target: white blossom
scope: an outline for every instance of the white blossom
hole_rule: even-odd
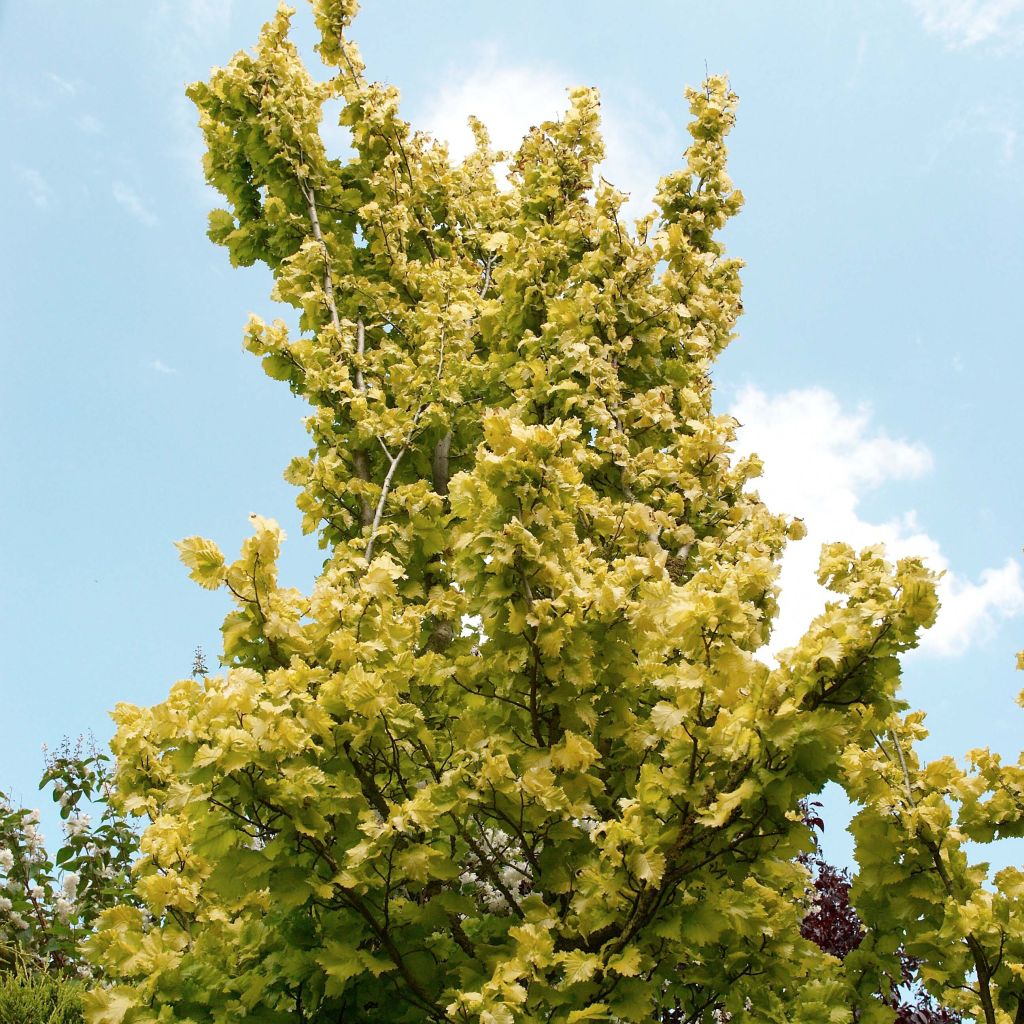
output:
[[[484,904],[488,910],[495,912],[499,912],[507,909],[507,904],[503,895],[496,889],[492,886],[486,884],[481,894]]]
[[[80,874],[73,872],[69,872],[64,877],[62,881],[62,888],[63,892],[68,898],[72,898],[76,895],[78,886],[80,881]]]
[[[67,922],[74,913],[76,908],[73,901],[62,897],[58,897],[55,902],[55,910],[61,921]]]
[[[0,913],[6,913],[12,910],[13,904],[9,898],[4,897],[0,897]]]
[[[499,829],[486,827],[480,829],[482,862],[475,852],[469,856],[460,875],[460,884],[473,892],[486,909],[498,913],[510,910],[507,893],[514,898],[527,893],[532,882],[528,864],[518,843],[513,837]]]
[[[45,837],[38,830],[34,824],[28,824],[24,827],[23,834],[27,852],[26,859],[33,862],[43,859],[45,852]]]
[[[14,862],[14,858],[12,852],[7,849],[0,849],[0,868],[6,871],[12,870]]]
[[[38,902],[45,899],[45,891],[41,886],[35,885],[30,890],[30,894],[31,898]]]
[[[17,930],[25,930],[29,928],[28,924],[22,916],[16,912],[12,912],[9,919],[12,926]]]
[[[69,818],[64,824],[64,830],[68,838],[82,834],[90,828],[91,822],[91,818],[87,813]]]

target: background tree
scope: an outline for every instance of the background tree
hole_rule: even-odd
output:
[[[274,296],[299,310],[299,330],[251,319],[245,345],[310,405],[311,450],[288,467],[308,531],[317,531],[326,562],[309,595],[277,585],[278,526],[258,516],[237,560],[200,537],[181,542],[182,557],[201,586],[228,589],[236,605],[223,624],[222,675],[179,682],[160,706],[116,708],[119,807],[149,817],[135,889],[151,917],[130,905],[106,912],[90,950],[112,983],[89,996],[93,1024],[237,1021],[527,1022],[642,1021],[673,1008],[679,1020],[890,1021],[894,1014],[875,995],[898,970],[900,947],[921,960],[924,984],[937,993],[973,986],[988,1021],[1018,1004],[1016,926],[1012,891],[985,906],[978,872],[961,863],[942,801],[955,793],[968,801],[977,836],[988,805],[951,771],[919,768],[911,750],[920,719],[901,717],[898,659],[936,615],[933,576],[915,559],[889,565],[877,549],[825,548],[819,576],[835,599],[773,669],[756,656],[771,635],[779,554],[802,524],[770,513],[749,486],[759,462],[731,459],[736,422],[712,411],[711,365],[731,339],[740,304],[739,261],[727,257],[716,234],[742,204],[724,165],[736,99],[720,76],[689,92],[692,140],[682,169],[661,180],[652,214],[629,226],[620,217],[625,197],[594,174],[602,155],[596,92],[573,88],[565,117],[533,127],[515,154],[493,152],[483,125],[473,122],[477,149],[462,163],[400,119],[395,89],[368,81],[348,31],[354,0],[316,0],[320,57],[337,73],[315,82],[289,41],[286,8],[266,26],[257,46],[191,89],[207,144],[206,174],[228,203],[210,216],[210,235],[240,265],[263,261],[274,273]],[[799,802],[836,778],[859,800],[862,870],[853,894],[872,931],[842,963],[802,936],[808,874],[796,857],[811,846]],[[318,134],[322,105],[340,96],[354,155],[330,158]],[[498,188],[494,168],[507,158],[509,188]]]

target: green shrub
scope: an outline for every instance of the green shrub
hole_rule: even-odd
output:
[[[56,751],[48,753],[40,789],[51,789],[53,801],[59,805],[64,837],[48,847],[39,829],[41,812],[16,805],[0,789],[0,971],[7,970],[4,949],[43,969],[66,976],[85,971],[79,944],[92,932],[93,922],[106,907],[136,903],[129,868],[138,851],[138,836],[124,815],[108,801],[112,783],[107,757],[81,738],[74,745],[65,740]]]
[[[0,1024],[82,1024],[81,987],[76,981],[18,967],[14,971],[0,972]]]

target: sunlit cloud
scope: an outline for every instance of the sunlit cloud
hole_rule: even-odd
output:
[[[487,128],[496,149],[515,150],[530,127],[561,116],[568,107],[567,87],[576,83],[571,73],[553,67],[506,63],[493,48],[486,49],[471,66],[450,69],[433,95],[422,105],[415,124],[448,143],[453,159],[463,159],[475,144],[467,121],[471,114],[479,118]],[[602,127],[607,155],[598,171],[616,188],[631,195],[626,214],[639,217],[649,208],[661,171],[678,157],[673,147],[674,127],[667,115],[645,103],[634,103],[626,113],[606,101],[602,102]]]
[[[772,510],[802,517],[809,533],[805,540],[789,545],[783,562],[779,619],[773,645],[776,650],[796,642],[827,600],[827,592],[816,583],[815,575],[821,544],[839,539],[858,549],[883,542],[890,557],[920,556],[932,570],[944,573],[938,584],[941,607],[936,625],[924,635],[920,650],[935,656],[958,656],[974,645],[984,643],[1001,620],[1024,614],[1024,576],[1019,563],[1009,557],[1000,566],[985,569],[973,581],[956,569],[940,542],[921,527],[914,509],[899,510],[880,522],[867,517],[860,507],[864,496],[887,482],[919,479],[931,470],[934,459],[927,447],[917,442],[891,438],[873,423],[868,408],[848,409],[826,388],[809,388],[772,395],[751,386],[740,393],[731,411],[742,424],[738,448],[741,454],[757,451],[766,468],[756,487]]]

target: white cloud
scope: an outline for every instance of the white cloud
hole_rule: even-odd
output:
[[[964,48],[992,41],[1005,48],[1024,42],[1024,0],[909,0],[920,17],[926,30],[941,37],[952,48]]]
[[[414,123],[447,143],[454,159],[462,159],[473,149],[473,138],[466,119],[475,114],[486,126],[496,149],[515,150],[530,127],[561,116],[568,107],[567,87],[574,83],[570,74],[549,67],[502,63],[495,49],[486,50],[474,65],[450,69],[436,94],[425,105]],[[669,118],[646,102],[635,101],[628,111],[621,111],[606,101],[602,103],[602,125],[607,153],[599,172],[617,188],[631,195],[626,211],[629,216],[639,216],[648,209],[662,168],[672,163],[675,132]]]
[[[49,207],[52,193],[49,185],[41,173],[36,169],[20,165],[15,165],[15,170],[27,189],[29,200],[38,208],[45,209]]]
[[[494,146],[499,149],[514,149],[531,126],[558,116],[567,107],[566,78],[548,69],[519,66],[499,66],[495,52],[489,51],[473,67],[450,72],[438,91],[428,103],[417,123],[437,137],[447,141],[453,158],[462,159],[473,149],[473,137],[466,121],[471,114],[480,118],[487,126]]]
[[[964,653],[976,639],[987,637],[999,619],[1013,617],[1024,613],[1024,576],[1019,563],[1009,557],[1000,569],[988,568],[983,570],[977,583],[966,582],[951,572],[940,584],[940,595],[943,605],[937,625],[925,638],[922,647],[924,651],[940,655],[958,655]]]
[[[827,592],[816,584],[815,575],[821,544],[841,539],[857,548],[883,542],[890,557],[920,555],[933,570],[946,572],[938,584],[941,608],[936,626],[925,634],[920,649],[936,656],[956,656],[986,636],[1000,619],[1024,613],[1024,576],[1018,563],[1009,558],[1001,567],[985,569],[974,582],[953,571],[940,543],[922,530],[912,509],[878,523],[865,518],[859,506],[864,495],[886,482],[917,479],[932,469],[932,455],[922,444],[891,438],[871,424],[870,413],[864,406],[852,412],[843,409],[834,393],[821,388],[809,388],[772,396],[750,386],[741,392],[731,411],[742,424],[737,449],[742,455],[755,450],[764,460],[765,474],[755,485],[771,509],[803,517],[808,530],[807,539],[789,545],[783,562],[779,619],[772,647],[777,650],[796,642],[827,599]]]
[[[114,200],[132,216],[146,226],[154,226],[158,223],[158,219],[145,205],[135,189],[120,181],[115,181],[112,190]]]
[[[155,359],[150,364],[150,368],[159,373],[169,375],[177,374],[177,370],[169,366],[160,359]]]

